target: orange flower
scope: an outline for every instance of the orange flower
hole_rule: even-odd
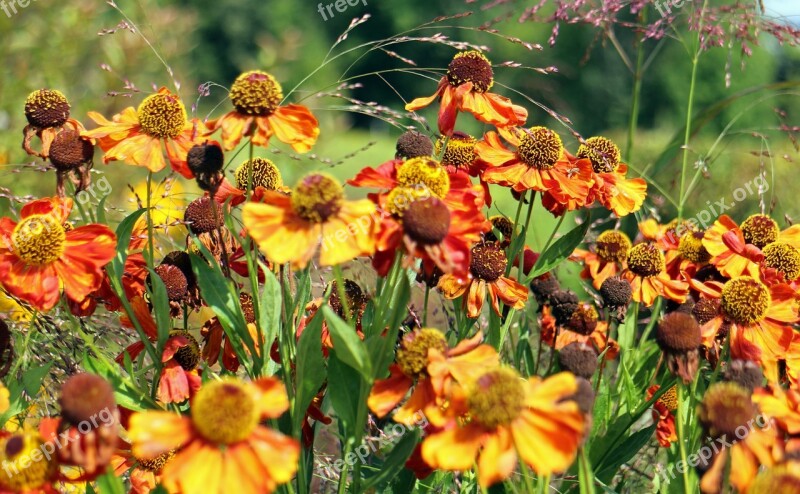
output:
[[[689,284],[683,281],[671,279],[665,270],[665,256],[654,243],[641,243],[632,247],[628,254],[627,267],[620,276],[631,284],[632,292],[632,299],[649,307],[654,303],[656,297],[661,296],[680,303],[684,302],[689,290]]]
[[[675,424],[675,417],[674,413],[677,409],[677,388],[673,385],[668,391],[661,395],[661,397],[654,403],[652,413],[654,422],[656,420],[656,437],[661,447],[669,448],[672,443],[678,441]],[[653,385],[647,389],[646,400],[650,400],[661,387],[657,385]]]
[[[123,442],[123,447],[118,450],[112,458],[111,463],[111,467],[117,478],[129,473],[131,486],[129,494],[149,494],[161,481],[161,477],[160,473],[162,469],[175,455],[175,451],[169,451],[152,459],[147,460],[135,458],[131,453],[129,444]]]
[[[436,267],[443,272],[463,276],[467,275],[470,259],[470,247],[481,239],[481,233],[491,228],[481,212],[484,202],[484,191],[479,187],[474,186],[465,172],[456,170],[451,174],[437,161],[429,157],[416,157],[406,161],[392,160],[374,169],[367,167],[348,183],[353,185],[392,188],[388,192],[369,195],[382,212],[373,264],[379,275],[386,276],[398,249],[405,246],[405,252],[413,259],[422,259],[422,272],[430,275]]]
[[[112,231],[104,225],[93,224],[67,229],[65,225],[73,204],[73,200],[55,197],[33,201],[22,207],[20,214],[20,222],[16,222],[7,217],[0,219],[0,279],[7,292],[29,303],[38,310],[46,311],[55,306],[62,290],[71,301],[81,301],[100,286],[104,276],[103,268],[115,255],[116,239]]]
[[[625,216],[640,209],[646,197],[647,185],[644,179],[640,178],[626,179],[628,166],[621,162],[621,153],[616,144],[606,138],[598,136],[587,139],[579,148],[576,156],[569,159],[574,162],[581,159],[589,159],[593,167],[594,184],[592,193],[606,209],[613,211],[619,217]]]
[[[231,183],[227,178],[223,178],[213,198],[219,203],[224,204],[230,200],[230,205],[235,206],[247,200],[246,193],[249,184],[252,195],[252,200],[256,202],[260,201],[266,191],[290,192],[290,189],[284,186],[282,176],[276,165],[270,159],[256,157],[245,161],[234,171],[235,183]]]
[[[632,245],[628,236],[621,231],[613,230],[607,230],[598,235],[593,252],[576,249],[570,259],[583,261],[584,267],[580,274],[582,279],[592,279],[592,286],[599,290],[605,280],[618,274],[625,268],[629,250]]]
[[[346,201],[341,184],[333,177],[325,173],[312,173],[300,180],[293,190],[291,196],[272,191],[265,191],[262,203],[249,202],[243,206],[242,220],[246,231],[255,241],[270,261],[280,265],[290,261],[295,268],[303,269],[319,250],[321,266],[331,266],[343,263],[362,255],[369,255],[374,252],[377,229],[374,216],[376,211],[375,206],[370,200]]]
[[[733,358],[760,362],[770,383],[778,381],[778,360],[786,358],[795,331],[790,326],[799,321],[796,305],[797,295],[791,287],[785,284],[775,284],[768,287],[757,278],[742,276],[731,279],[724,284],[714,281],[702,283],[692,280],[692,288],[700,291],[703,297],[712,300],[719,300],[719,311],[715,316],[704,323],[701,329],[704,346],[714,350],[719,343],[717,337],[721,330],[727,330],[730,341],[730,351]]]
[[[200,387],[201,379],[197,367],[200,360],[199,344],[186,330],[171,330],[162,353],[162,366],[157,395],[158,400],[165,403],[181,403],[193,396]],[[152,342],[158,341],[158,329],[146,303],[142,297],[137,297],[131,300],[131,305],[135,316],[143,331]],[[116,359],[117,363],[123,365],[126,353],[133,361],[146,348],[143,342],[137,341],[126,348]],[[132,328],[133,324],[127,315],[122,315],[121,322],[124,327]]]
[[[775,220],[765,215],[755,214],[747,218],[741,225],[737,225],[729,216],[725,215],[720,216],[713,226],[706,231],[703,240],[703,245],[712,257],[710,262],[724,275],[729,278],[745,275],[759,277],[759,263],[761,259],[761,249],[775,242],[781,242],[786,243],[796,248],[800,248],[800,225],[794,225],[781,232]]]
[[[245,494],[271,493],[281,484],[288,482],[295,474],[299,457],[299,444],[292,439],[261,425],[263,419],[280,417],[288,408],[289,404],[283,384],[273,378],[262,378],[252,382],[242,382],[232,378],[205,383],[191,403],[191,414],[186,416],[164,411],[148,411],[134,414],[130,420],[129,434],[132,447],[131,452],[137,459],[152,460],[171,451],[176,451],[175,456],[161,469],[161,481],[168,491],[189,494],[220,494],[234,492]]]
[[[483,335],[480,331],[472,338],[462,341],[455,347],[449,348],[444,335],[436,329],[424,328],[405,334],[397,352],[396,362],[389,367],[390,376],[385,379],[377,380],[368,399],[368,407],[379,417],[383,417],[400,404],[411,389],[411,397],[392,415],[395,421],[410,425],[422,416],[434,425],[444,425],[446,413],[453,409],[444,409],[458,391],[457,386],[467,381],[477,373],[499,364],[499,356],[492,346],[481,344]]]
[[[218,119],[207,121],[208,135],[221,128],[223,145],[226,150],[234,149],[244,136],[252,136],[253,145],[266,147],[273,134],[281,141],[290,145],[298,153],[308,152],[315,143],[319,134],[318,121],[306,106],[292,104],[280,107],[283,97],[282,88],[273,76],[263,71],[249,71],[238,76],[234,82],[229,94],[232,103],[235,109]]]
[[[527,110],[511,103],[510,99],[489,92],[494,83],[492,66],[488,59],[478,51],[471,50],[457,53],[448,67],[447,74],[440,81],[436,92],[429,97],[416,98],[405,106],[406,111],[415,111],[430,105],[437,99],[441,99],[438,117],[438,127],[441,134],[450,136],[454,130],[457,112],[464,111],[471,113],[477,120],[499,127],[522,125],[527,118]]]
[[[590,325],[586,327],[583,325],[579,326],[586,329],[582,332],[573,329],[572,320],[569,325],[561,329],[555,339],[555,349],[560,350],[572,343],[578,342],[590,345],[594,348],[598,355],[602,353],[608,348],[604,355],[604,360],[613,360],[619,355],[619,346],[616,341],[608,337],[608,323],[604,321],[596,321],[596,310],[589,304],[581,304],[572,319],[575,319],[580,314],[587,310],[587,306],[594,312],[596,325]]]
[[[517,310],[523,309],[528,298],[528,291],[527,287],[504,275],[507,265],[507,259],[503,250],[495,243],[482,243],[473,247],[471,252],[470,271],[466,280],[451,274],[445,274],[440,278],[438,286],[446,299],[454,299],[466,295],[462,301],[467,310],[468,317],[475,318],[479,316],[488,292],[492,307],[496,313],[500,315],[499,299],[509,306]]]
[[[592,168],[590,160],[581,160],[571,163],[564,150],[561,139],[555,131],[539,126],[526,129],[516,128],[499,128],[499,133],[492,131],[486,133],[483,140],[476,145],[475,150],[479,160],[486,166],[482,176],[486,182],[511,187],[518,192],[530,190],[542,192],[551,206],[560,205],[562,211],[568,209],[573,210],[585,205],[594,182],[592,176]],[[509,149],[500,141],[500,136],[515,148],[515,152]]]
[[[784,443],[773,424],[760,415],[756,406],[752,401],[749,391],[732,382],[723,382],[710,385],[698,409],[698,419],[714,442],[712,448],[715,452],[700,481],[700,488],[703,493],[717,493],[722,492],[724,474],[729,471],[728,482],[738,492],[746,492],[758,473],[760,467],[772,467],[784,458]]]
[[[138,166],[142,166],[153,172],[158,172],[166,166],[162,151],[164,147],[172,169],[188,179],[194,177],[186,162],[188,150],[199,142],[198,133],[202,131],[201,124],[195,119],[188,121],[185,108],[180,99],[163,86],[159,91],[145,98],[137,109],[129,107],[113,117],[111,122],[97,112],[88,112],[89,117],[100,126],[95,129],[82,132],[81,135],[95,140],[105,153],[103,159],[104,164],[118,160]]]
[[[452,471],[469,471],[477,464],[478,480],[481,486],[485,487],[507,479],[518,465],[518,457],[540,475],[547,475],[566,470],[573,462],[584,431],[584,419],[576,402],[571,399],[579,388],[576,379],[571,373],[560,373],[543,380],[538,377],[522,379],[516,371],[508,367],[498,367],[483,373],[469,384],[462,405],[466,415],[449,421],[444,428],[427,436],[422,443],[422,458],[433,468]]]

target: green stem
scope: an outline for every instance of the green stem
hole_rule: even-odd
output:
[[[692,67],[689,92],[687,105],[684,140],[683,147],[683,158],[680,181],[680,190],[678,210],[678,221],[683,218],[684,205],[686,201],[685,192],[685,182],[689,158],[689,142],[691,138],[692,128],[692,122],[697,76],[697,72],[701,50],[701,35],[703,28],[703,23],[704,13],[707,4],[707,0],[705,0],[702,8],[700,12],[700,23],[695,41],[694,52],[692,56]]]
[[[685,434],[684,423],[685,419],[683,410],[685,397],[684,394],[685,391],[683,383],[677,383],[678,403],[676,420],[677,424],[677,432],[679,449],[682,463],[684,467],[688,466],[686,448],[686,443],[688,439]],[[682,474],[685,493],[692,493],[689,468],[683,468],[683,474]]]
[[[639,108],[641,96],[643,74],[644,56],[644,41],[640,35],[638,40],[636,64],[633,76],[634,80],[630,115],[627,140],[624,158],[630,161],[634,147],[635,133],[638,122]],[[641,9],[640,17],[642,25],[646,24],[648,9]]]
[[[336,264],[333,268],[338,294],[345,318],[349,325],[354,326],[353,321],[353,315],[351,312],[347,296],[346,288],[343,275],[340,266]]]
[[[148,245],[149,254],[148,267],[152,268],[155,262],[154,255],[154,231],[152,213],[152,181],[153,175],[152,171],[148,171],[147,186],[147,199],[146,197],[147,210]]]

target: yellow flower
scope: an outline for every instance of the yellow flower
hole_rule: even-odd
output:
[[[12,321],[19,322],[26,322],[30,321],[32,314],[28,308],[19,303],[4,290],[0,288],[0,314],[2,314]]]
[[[154,183],[152,187],[151,206],[153,210],[153,223],[157,226],[163,226],[173,224],[177,221],[182,221],[185,209],[188,202],[188,196],[181,182],[173,177],[168,177],[158,183]],[[142,181],[133,188],[133,194],[129,201],[132,210],[147,206],[147,181]]]
[[[5,413],[9,409],[10,405],[10,392],[3,383],[0,383],[0,414]]]

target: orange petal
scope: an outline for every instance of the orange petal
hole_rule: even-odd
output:
[[[287,105],[278,108],[267,119],[276,137],[283,142],[289,144],[296,152],[303,153],[308,152],[315,143],[320,132],[318,121],[307,107],[300,105]]]
[[[283,414],[289,407],[289,402],[284,385],[281,381],[271,377],[264,377],[253,381],[253,385],[258,389],[258,404],[261,416],[268,418],[276,418]]]
[[[473,466],[482,441],[483,430],[477,425],[473,423],[462,427],[453,426],[440,432],[432,434],[425,439],[422,444],[422,456],[425,462],[432,467],[444,470],[459,471],[469,471]]]
[[[190,419],[171,412],[161,411],[146,411],[132,414],[128,430],[133,456],[144,459],[152,459],[166,452],[180,448],[193,437],[193,429]]]

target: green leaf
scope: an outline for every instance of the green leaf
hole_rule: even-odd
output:
[[[583,240],[589,228],[590,224],[589,218],[585,218],[587,219],[582,223],[557,240],[540,255],[527,279],[532,279],[550,271],[571,255],[575,249]]]
[[[52,361],[40,367],[33,367],[29,369],[23,374],[22,379],[23,385],[26,392],[29,396],[38,396],[40,391],[41,385],[45,377],[48,373],[54,363],[53,361]]]
[[[281,307],[281,290],[279,282],[271,271],[262,268],[265,276],[259,307],[259,325],[264,338],[265,345],[268,347],[276,337],[280,329]]]
[[[131,214],[121,221],[116,230],[117,243],[116,256],[109,265],[113,275],[112,278],[120,279],[124,271],[123,267],[128,255],[127,251],[131,236],[136,223],[139,218],[147,209],[141,208]]]
[[[252,338],[247,328],[246,321],[239,302],[238,294],[229,283],[222,273],[218,265],[209,266],[205,260],[196,254],[190,254],[192,269],[200,287],[202,297],[209,307],[213,309],[239,360],[252,376],[252,360],[258,358]],[[200,243],[195,242],[201,249],[206,251],[206,257],[212,258],[210,254]],[[243,342],[247,345],[253,358],[247,355]]]
[[[109,467],[108,471],[104,474],[96,479],[97,490],[98,494],[125,494],[125,489],[121,478],[116,476],[113,470]]]
[[[640,430],[634,433],[630,436],[619,446],[610,452],[606,457],[601,468],[597,468],[596,477],[605,483],[609,483],[614,477],[620,467],[634,457],[649,441],[655,430],[656,424]]]
[[[595,494],[594,477],[595,477],[585,451],[582,447],[579,454],[579,472],[578,476],[579,484],[579,490],[580,494]]]
[[[360,396],[362,378],[357,371],[348,364],[342,361],[335,352],[331,352],[328,361],[328,394],[333,408],[337,413],[340,423],[346,434],[345,438],[352,437],[357,419],[358,408],[359,404],[356,398]]]
[[[293,415],[293,429],[296,437],[299,437],[302,423],[305,417],[306,410],[321,387],[326,377],[325,362],[322,351],[321,335],[322,323],[323,318],[317,315],[311,321],[301,334],[297,347],[295,387],[296,387],[295,407]]]
[[[160,276],[152,269],[148,267],[149,277],[148,290],[151,294],[150,299],[153,305],[153,312],[155,316],[158,339],[157,352],[161,353],[165,345],[172,327],[172,321],[170,315],[170,309],[166,286]]]
[[[360,373],[367,382],[371,382],[373,379],[371,362],[364,343],[357,334],[354,328],[351,327],[343,320],[326,304],[322,308],[323,313],[333,340],[333,347],[332,351],[340,360]]]
[[[88,372],[96,374],[106,379],[111,385],[114,390],[115,399],[118,404],[126,408],[136,411],[140,411],[144,410],[142,401],[152,401],[142,390],[134,388],[123,380],[120,376],[120,372],[118,368],[112,367],[105,361],[85,355],[82,364],[84,369]],[[130,366],[131,364],[129,357],[126,357],[125,365]]]
[[[409,433],[405,434],[395,446],[389,454],[380,469],[379,473],[366,479],[363,486],[363,490],[368,490],[374,487],[378,487],[391,480],[403,470],[405,463],[411,455],[419,440],[420,434],[419,429],[415,429]]]

